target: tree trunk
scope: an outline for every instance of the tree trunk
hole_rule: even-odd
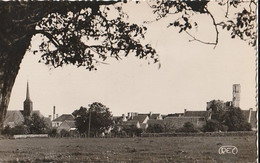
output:
[[[12,89],[17,75],[20,67],[20,64],[30,43],[31,38],[34,32],[35,26],[26,27],[26,24],[21,24],[13,22],[12,18],[8,12],[3,12],[3,10],[0,14],[0,23],[1,21],[0,30],[0,133],[1,133],[7,110],[9,102]]]
[[[2,131],[11,93],[14,83],[20,67],[20,64],[26,51],[29,46],[31,38],[35,29],[36,23],[34,23],[42,19],[38,16],[37,19],[31,19],[30,12],[25,12],[29,11],[33,12],[33,10],[25,10],[28,8],[23,6],[19,3],[15,2],[11,3],[0,3],[0,63],[0,133]]]
[[[2,129],[6,114],[9,102],[12,89],[17,75],[20,67],[20,64],[25,53],[30,43],[30,40],[31,36],[28,36],[26,40],[24,39],[18,42],[21,42],[19,43],[14,45],[10,48],[6,47],[5,49],[1,49],[0,52],[0,134]]]

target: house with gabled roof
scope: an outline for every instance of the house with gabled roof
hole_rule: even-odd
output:
[[[57,130],[58,134],[61,130],[65,130],[69,132],[73,132],[77,130],[74,119],[73,121],[67,120],[64,121],[64,123],[63,121],[59,127],[57,127]]]
[[[207,120],[210,120],[211,118],[211,111],[187,111],[185,108],[183,116],[186,117],[204,117],[206,121]]]
[[[6,117],[4,123],[4,127],[7,126],[11,127],[12,128],[19,125],[23,124],[24,120],[24,117],[22,113],[20,112],[22,111],[16,110],[9,110],[11,111],[7,111]]]
[[[164,126],[164,121],[161,119],[149,119],[147,122],[148,126],[149,126],[158,125],[156,124],[163,126]]]
[[[151,115],[150,113],[149,119],[154,119],[158,120],[162,119],[162,115],[158,113],[152,113]]]
[[[190,117],[192,116],[188,117],[183,116],[181,117],[166,117],[163,121],[165,125],[171,125],[175,127],[176,129],[179,128],[183,127],[183,126],[186,122],[190,122],[197,128],[199,128],[204,127],[202,126],[206,124],[206,121],[204,117]]]
[[[139,114],[137,115],[146,115],[150,118],[148,119],[163,119],[161,114],[159,113],[155,113],[149,112],[151,113],[144,114],[140,113],[142,114],[137,113]]]
[[[52,127],[55,127],[53,128],[61,126],[62,123],[66,121],[74,121],[74,118],[72,114],[62,114],[62,115],[58,117],[52,121]]]
[[[143,123],[147,123],[147,122],[149,119],[148,115],[143,115],[139,114],[141,115],[138,114],[137,116],[134,116],[132,120],[136,120],[137,121],[141,124]]]
[[[121,127],[119,128],[129,128],[133,127],[140,128],[141,127],[139,121],[135,120],[130,120],[128,121],[122,121],[119,126]]]

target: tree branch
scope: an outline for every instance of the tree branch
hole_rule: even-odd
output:
[[[193,40],[189,40],[190,42],[193,41],[197,41],[204,44],[215,45],[216,47],[216,43],[214,42],[206,42],[196,38],[196,37],[192,35],[188,32],[185,30],[185,31],[189,36],[193,38]],[[215,47],[214,46],[214,48],[215,48]]]
[[[54,36],[49,33],[43,30],[35,30],[34,34],[42,34],[48,38],[55,46],[56,47],[58,48],[60,45],[60,43],[53,37]]]
[[[229,8],[229,0],[228,0],[226,4],[227,6],[225,17],[228,18]]]
[[[217,24],[214,17],[211,13],[211,11],[210,13],[206,7],[205,9],[208,14],[209,14],[212,19],[214,27],[215,27],[216,35],[216,39],[214,49],[215,49],[218,43],[219,32],[217,26]]]

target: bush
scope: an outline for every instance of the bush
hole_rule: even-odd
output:
[[[208,132],[213,132],[221,130],[220,129],[220,123],[218,121],[214,120],[211,120],[207,121],[205,125],[203,127],[203,131]]]
[[[55,137],[58,136],[57,130],[58,129],[54,128],[48,131],[48,135],[51,137]]]
[[[164,127],[159,124],[155,124],[153,125],[149,125],[146,131],[149,133],[162,133],[164,128],[162,128]]]
[[[60,136],[63,137],[69,137],[70,136],[70,132],[66,130],[62,129],[60,132]]]
[[[183,126],[183,127],[176,130],[176,132],[198,132],[198,131],[193,124],[194,123],[188,122],[186,122]]]
[[[18,125],[13,128],[9,127],[11,126],[6,126],[3,130],[2,134],[5,135],[11,136],[15,135],[26,134],[28,133],[28,129],[23,125]]]
[[[126,135],[131,136],[141,136],[141,133],[144,131],[142,129],[138,128],[137,127],[133,125],[134,126],[128,126],[123,128],[122,131],[122,135],[124,131]]]

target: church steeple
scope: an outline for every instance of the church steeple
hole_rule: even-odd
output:
[[[29,87],[29,82],[27,80],[27,87],[26,96],[26,100],[30,100]]]
[[[25,117],[28,117],[32,115],[33,105],[33,104],[30,98],[29,87],[29,83],[27,80],[26,98],[24,102],[24,109],[23,113]]]

